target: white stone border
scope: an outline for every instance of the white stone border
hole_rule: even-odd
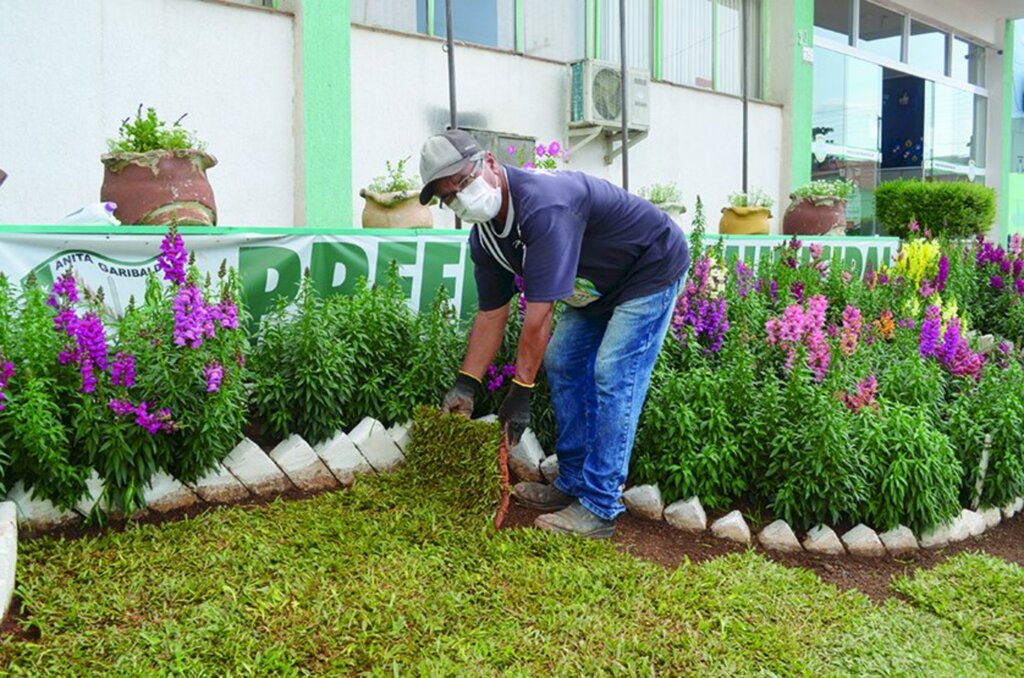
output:
[[[17,555],[17,518],[16,507],[12,501],[0,502],[0,622],[4,619],[12,599],[15,582]]]

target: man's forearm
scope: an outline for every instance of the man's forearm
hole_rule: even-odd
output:
[[[499,309],[478,312],[475,318],[470,336],[466,355],[461,370],[481,380],[487,368],[491,364],[500,348],[503,339],[510,306],[507,304]]]
[[[516,367],[516,379],[529,384],[534,384],[549,342],[553,311],[553,304],[549,302],[528,303],[524,321],[519,340]]]

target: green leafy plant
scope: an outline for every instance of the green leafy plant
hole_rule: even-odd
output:
[[[925,182],[914,180],[899,180],[880,183],[875,193],[877,217],[890,235],[909,237],[911,223],[916,220],[922,230],[927,230],[933,235],[944,234],[952,238],[962,238],[985,233],[995,220],[996,198],[994,189],[983,185],[965,181],[947,182]]]
[[[674,182],[667,183],[657,183],[647,186],[642,187],[637,191],[639,196],[648,200],[656,205],[671,204],[677,204],[682,202],[683,198],[682,192]]]
[[[728,201],[731,207],[745,207],[771,209],[774,203],[774,199],[765,191],[759,189],[755,189],[746,193],[739,192],[733,193],[728,196]]]
[[[133,153],[142,153],[159,150],[179,150],[192,149],[205,150],[206,144],[198,139],[193,132],[187,130],[181,126],[181,121],[188,114],[184,114],[170,125],[159,118],[153,107],[148,107],[144,116],[142,103],[133,118],[127,118],[122,121],[118,138],[107,140],[110,152]]]
[[[328,439],[347,423],[345,413],[356,386],[355,358],[350,344],[341,338],[337,305],[320,298],[307,271],[303,279],[294,307],[284,299],[279,300],[274,310],[263,318],[252,358],[255,386],[252,401],[253,412],[273,436],[282,438],[296,432],[313,445]]]
[[[556,139],[546,146],[544,144],[515,146],[510,145],[507,151],[518,167],[533,169],[554,170],[558,169],[558,162],[566,157],[567,152]]]
[[[928,411],[898,403],[882,406],[878,412],[866,408],[856,418],[856,441],[867,463],[868,495],[857,517],[880,531],[893,529],[902,523],[918,534],[947,522],[961,512],[958,494],[961,476],[961,466],[947,436],[937,429]]]
[[[818,201],[827,199],[840,200],[846,200],[854,194],[856,187],[852,181],[845,179],[837,179],[835,180],[818,180],[802,185],[792,192],[792,198],[796,200],[811,198]]]
[[[410,156],[399,160],[393,165],[390,160],[385,161],[386,170],[385,174],[374,178],[368,187],[369,191],[380,194],[384,193],[403,192],[410,191],[418,187],[418,181],[406,173],[406,163],[410,160]]]

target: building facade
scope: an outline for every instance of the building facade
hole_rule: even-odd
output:
[[[385,162],[408,158],[414,173],[422,139],[444,128],[450,120],[445,1],[433,0],[38,0],[0,4],[0,90],[7,94],[0,102],[0,167],[11,175],[0,192],[0,223],[56,223],[63,214],[98,197],[104,142],[141,101],[172,119],[188,111],[187,120],[222,162],[210,172],[224,226],[359,226],[362,203],[357,191],[384,172]],[[698,194],[705,204],[713,232],[718,211],[743,184],[743,80],[746,61],[748,188],[765,190],[776,199],[774,229],[791,190],[810,179],[847,177],[859,187],[847,213],[859,233],[878,233],[873,196],[878,183],[899,177],[982,182],[997,189],[1000,200],[995,235],[1024,228],[1024,32],[1014,20],[1024,16],[1024,0],[748,0],[745,40],[742,0],[625,0],[626,65],[646,84],[628,92],[633,123],[628,158],[630,190],[675,182],[691,210]],[[620,59],[619,0],[453,0],[455,93],[459,125],[473,130],[501,157],[509,147],[557,140],[569,152],[562,165],[623,182],[621,143],[609,126],[591,124],[611,101],[596,67],[584,76],[580,62],[617,64]],[[435,227],[452,226],[451,214],[434,208]],[[593,100],[582,114],[583,88]]]

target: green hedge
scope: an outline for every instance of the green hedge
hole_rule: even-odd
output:
[[[928,228],[933,235],[945,234],[951,237],[966,237],[986,232],[995,219],[996,198],[994,189],[979,184],[967,182],[924,182],[916,180],[898,180],[883,183],[876,190],[876,211],[878,218],[889,234],[901,237],[908,236],[910,222],[915,218],[923,229]]]

